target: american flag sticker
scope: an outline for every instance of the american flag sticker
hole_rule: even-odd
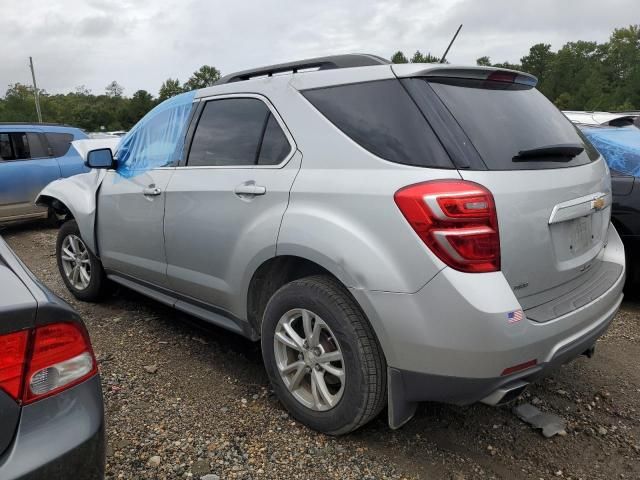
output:
[[[511,312],[508,312],[507,315],[508,322],[509,324],[516,323],[524,319],[524,315],[523,311],[519,309]]]

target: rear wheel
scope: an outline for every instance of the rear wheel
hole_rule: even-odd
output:
[[[75,220],[70,220],[63,224],[58,233],[56,245],[56,255],[58,267],[64,283],[74,296],[80,300],[93,302],[101,299],[106,292],[107,280],[100,261],[87,247],[81,236]]]
[[[358,307],[342,286],[329,276],[313,276],[294,281],[279,289],[270,300],[265,311],[262,327],[262,350],[266,369],[276,394],[294,418],[313,429],[332,435],[345,434],[362,426],[378,414],[386,403],[386,363],[381,349],[370,325]]]

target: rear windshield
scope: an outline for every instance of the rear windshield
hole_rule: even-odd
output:
[[[336,86],[303,91],[303,95],[329,120],[354,141],[370,152],[386,160],[397,163],[424,167],[445,168],[453,168],[453,164],[440,142],[419,109],[398,80],[383,80],[362,83]]]
[[[529,86],[511,83],[461,79],[422,79],[422,88],[432,88],[458,122],[482,158],[488,169],[494,170],[543,169],[571,167],[586,164],[597,159],[598,155],[589,142],[558,109],[537,90]],[[584,151],[573,158],[561,157],[542,157],[513,160],[522,151],[564,144],[578,144],[584,147]]]

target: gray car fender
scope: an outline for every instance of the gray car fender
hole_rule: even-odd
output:
[[[36,205],[50,207],[62,211],[66,208],[76,221],[81,235],[87,246],[97,257],[98,255],[95,233],[95,228],[97,193],[105,174],[105,170],[92,170],[90,172],[56,180],[48,184],[38,195],[35,201]]]

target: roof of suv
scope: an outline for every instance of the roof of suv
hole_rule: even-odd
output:
[[[41,123],[19,122],[0,122],[0,129],[7,130],[23,130],[26,128],[42,131],[50,132],[79,134],[80,133],[84,133],[81,129],[72,126],[54,123]]]
[[[535,86],[537,82],[537,78],[529,74],[512,70],[479,66],[465,66],[435,63],[392,64],[387,60],[376,55],[364,54],[347,54],[314,58],[245,70],[227,75],[218,80],[215,85],[197,91],[196,97],[199,98],[220,93],[246,92],[248,81],[253,90],[259,90],[265,81],[274,82],[295,82],[294,87],[315,88],[339,84],[416,76],[453,77],[486,80],[495,72],[502,72],[507,75],[512,74],[512,82]]]

